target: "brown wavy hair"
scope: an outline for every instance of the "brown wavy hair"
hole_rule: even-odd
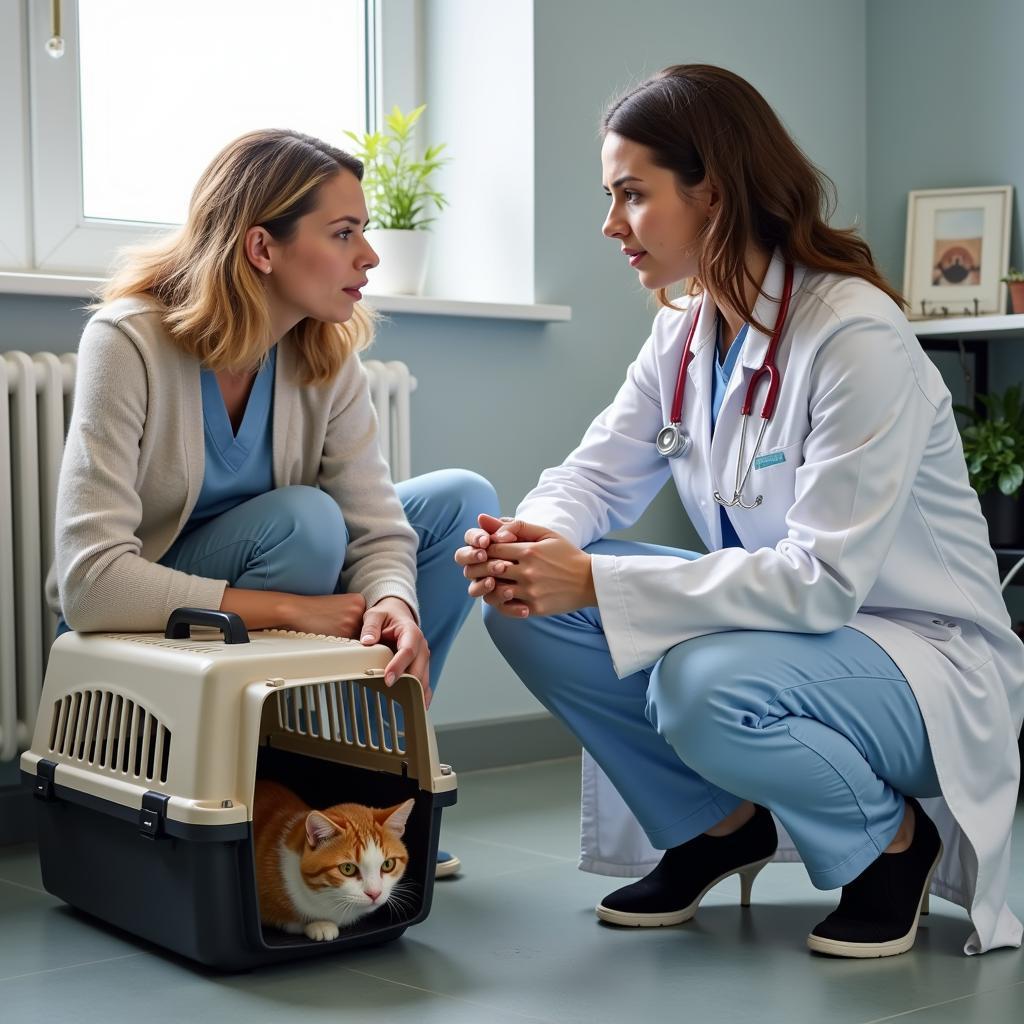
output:
[[[818,270],[860,277],[880,289],[902,307],[906,303],[877,270],[868,244],[851,228],[833,228],[828,223],[836,208],[836,188],[831,179],[811,162],[793,140],[767,101],[744,78],[714,65],[672,65],[625,94],[608,107],[601,124],[601,137],[611,132],[649,148],[655,164],[674,172],[683,192],[706,181],[718,191],[720,200],[705,227],[697,277],[690,282],[690,295],[709,288],[757,328],[770,333],[769,328],[752,320],[752,307],[743,294],[746,280],[757,286],[745,264],[745,253],[752,240],[771,252],[778,248],[786,260]],[[656,293],[660,304],[672,307],[665,288]]]
[[[171,235],[122,251],[119,266],[100,293],[99,306],[125,296],[148,293],[165,305],[164,322],[174,343],[216,371],[254,368],[265,354],[272,326],[264,283],[245,255],[244,240],[249,227],[261,225],[278,241],[286,244],[296,233],[298,219],[316,207],[320,185],[344,171],[362,181],[363,165],[357,158],[314,137],[287,130],[259,130],[245,134],[227,145],[206,168],[192,192],[186,223]],[[371,344],[375,314],[357,303],[351,319],[343,324],[304,318],[291,331],[303,383],[322,384],[333,379],[349,356]]]

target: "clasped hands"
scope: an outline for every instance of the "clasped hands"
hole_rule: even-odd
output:
[[[469,581],[468,593],[483,600],[506,616],[514,618],[560,614],[597,604],[590,556],[555,531],[518,520],[499,519],[483,514],[478,517],[479,529],[469,529],[465,535],[466,545],[456,551],[455,560]]]

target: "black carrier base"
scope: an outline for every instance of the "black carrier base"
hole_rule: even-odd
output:
[[[328,942],[316,942],[260,925],[255,880],[251,823],[222,826],[188,826],[162,818],[158,799],[149,801],[155,810],[139,813],[26,773],[36,792],[35,808],[43,882],[47,891],[75,907],[152,942],[204,964],[223,970],[240,970],[391,941],[427,916],[431,903],[442,807],[455,803],[456,792],[437,794],[421,791],[412,779],[261,747],[256,775],[284,783],[314,808],[350,801],[384,807],[412,797],[417,801],[403,838],[411,858],[404,880],[413,882],[418,899],[405,914],[382,907]]]

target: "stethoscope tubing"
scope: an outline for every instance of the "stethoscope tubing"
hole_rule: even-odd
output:
[[[786,263],[783,292],[772,336],[762,364],[753,374],[748,384],[741,415],[750,416],[758,386],[763,376],[767,374],[769,382],[768,391],[761,413],[762,419],[768,421],[772,418],[781,386],[781,375],[776,362],[777,351],[791,301],[794,273],[792,264]],[[704,299],[695,312],[685,341],[671,407],[669,425],[677,428],[681,425],[685,384],[688,368],[693,358],[692,343]]]
[[[793,264],[786,262],[783,291],[772,335],[761,366],[755,371],[748,383],[741,412],[739,453],[737,459],[733,498],[727,501],[718,490],[713,491],[715,500],[724,507],[731,508],[738,505],[745,509],[754,509],[762,503],[764,495],[758,495],[751,505],[743,501],[742,494],[756,460],[768,425],[774,414],[781,385],[781,375],[775,359],[791,301],[793,284]],[[669,423],[658,433],[657,444],[659,453],[668,458],[687,454],[693,443],[681,428],[684,391],[689,365],[693,358],[692,343],[704,299],[694,313],[684,346],[674,391]],[[761,412],[762,421],[752,455],[744,470],[746,430],[745,424],[751,413],[758,386],[765,375],[768,379],[768,389]]]

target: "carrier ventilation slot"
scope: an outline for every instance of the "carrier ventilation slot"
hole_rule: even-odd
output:
[[[106,634],[109,638],[122,640],[136,644],[191,653],[212,654],[221,654],[224,650],[224,646],[202,645],[198,643],[170,640],[160,636],[144,636],[129,634]]]
[[[150,783],[167,781],[172,734],[156,717],[136,702],[106,690],[82,690],[68,694],[54,703],[50,734],[50,751],[72,762],[77,761],[117,776],[140,779]]]
[[[347,680],[300,686],[277,691],[278,725],[285,731],[295,734],[395,754],[406,754],[402,709],[399,704],[378,691],[354,681]]]

